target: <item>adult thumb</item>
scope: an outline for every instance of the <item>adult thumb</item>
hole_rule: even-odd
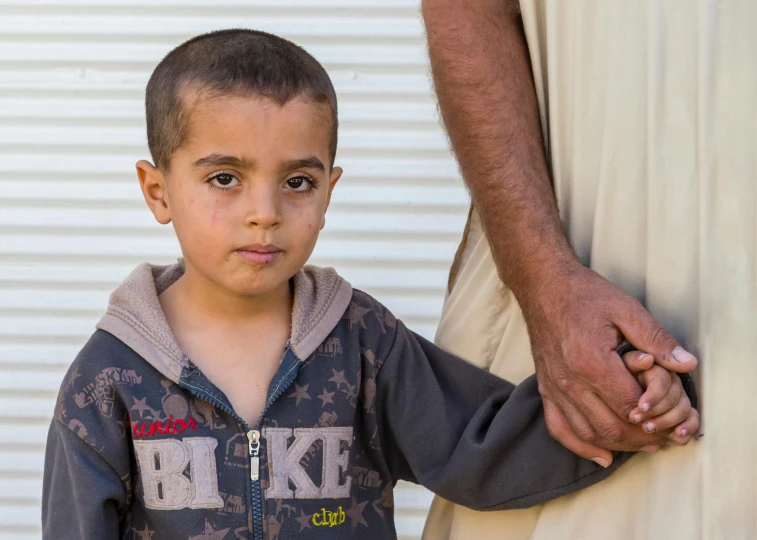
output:
[[[672,335],[664,329],[660,323],[645,310],[639,302],[634,309],[625,309],[615,322],[625,337],[636,349],[647,352],[653,355],[655,359],[655,363],[670,371],[681,373],[689,372],[696,368],[697,360],[692,354],[681,347]]]

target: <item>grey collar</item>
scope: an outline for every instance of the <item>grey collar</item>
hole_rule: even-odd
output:
[[[98,323],[97,328],[107,331],[119,339],[150,363],[162,374],[174,382],[178,382],[185,363],[185,357],[177,343],[162,310],[158,296],[184,273],[183,259],[179,259],[177,263],[165,266],[144,263],[137,267],[111,295],[108,310]],[[342,317],[351,302],[352,287],[331,268],[323,268],[307,265],[294,276],[294,297],[290,346],[295,355],[302,360],[306,360],[326,338]]]

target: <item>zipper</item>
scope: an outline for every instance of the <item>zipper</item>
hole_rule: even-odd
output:
[[[247,436],[249,443],[249,450],[251,473],[250,479],[254,482],[259,481],[259,456],[258,456],[260,444],[259,440],[260,438],[260,432],[257,430],[251,430],[247,432]]]
[[[295,362],[281,380],[280,384],[268,400],[259,418],[254,430],[230,407],[218,400],[197,394],[192,388],[185,388],[194,396],[222,410],[234,418],[245,430],[248,441],[248,448],[251,472],[250,476],[251,482],[252,507],[253,513],[253,539],[258,540],[263,540],[262,494],[260,485],[259,466],[260,433],[265,415],[274,401],[280,397],[293,383],[302,361],[295,357]],[[284,361],[290,351],[288,345],[284,355]]]
[[[268,400],[259,418],[255,430],[249,430],[247,434],[249,443],[249,449],[251,465],[252,494],[253,510],[253,532],[255,540],[263,540],[262,494],[259,478],[259,456],[258,458],[260,432],[265,415],[274,401],[280,397],[291,385],[295,379],[300,366],[303,363],[295,357],[295,362],[281,380],[277,388]],[[288,346],[283,359],[285,359],[290,350]]]
[[[186,388],[190,393],[197,398],[206,402],[230,415],[242,426],[246,433],[249,443],[251,474],[251,498],[253,513],[253,538],[256,540],[263,540],[263,533],[262,506],[260,498],[259,469],[259,455],[260,424],[262,421],[262,416],[259,422],[257,428],[253,430],[231,407],[227,407],[224,403],[216,399],[201,395],[191,388]]]

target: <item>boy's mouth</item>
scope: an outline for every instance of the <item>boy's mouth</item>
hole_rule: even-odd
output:
[[[236,250],[240,257],[249,262],[254,264],[265,265],[272,263],[282,255],[283,251],[274,245],[270,244],[254,244],[245,246]]]

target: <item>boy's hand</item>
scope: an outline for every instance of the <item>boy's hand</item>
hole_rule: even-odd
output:
[[[645,391],[640,398],[637,407],[630,412],[629,419],[632,423],[642,424],[643,429],[650,433],[656,432],[664,434],[676,445],[686,444],[699,428],[699,412],[692,407],[678,375],[665,369],[654,363],[654,357],[642,351],[631,351],[623,355],[623,359],[628,369],[635,375]],[[643,449],[649,451],[655,451],[660,448],[655,446]]]

